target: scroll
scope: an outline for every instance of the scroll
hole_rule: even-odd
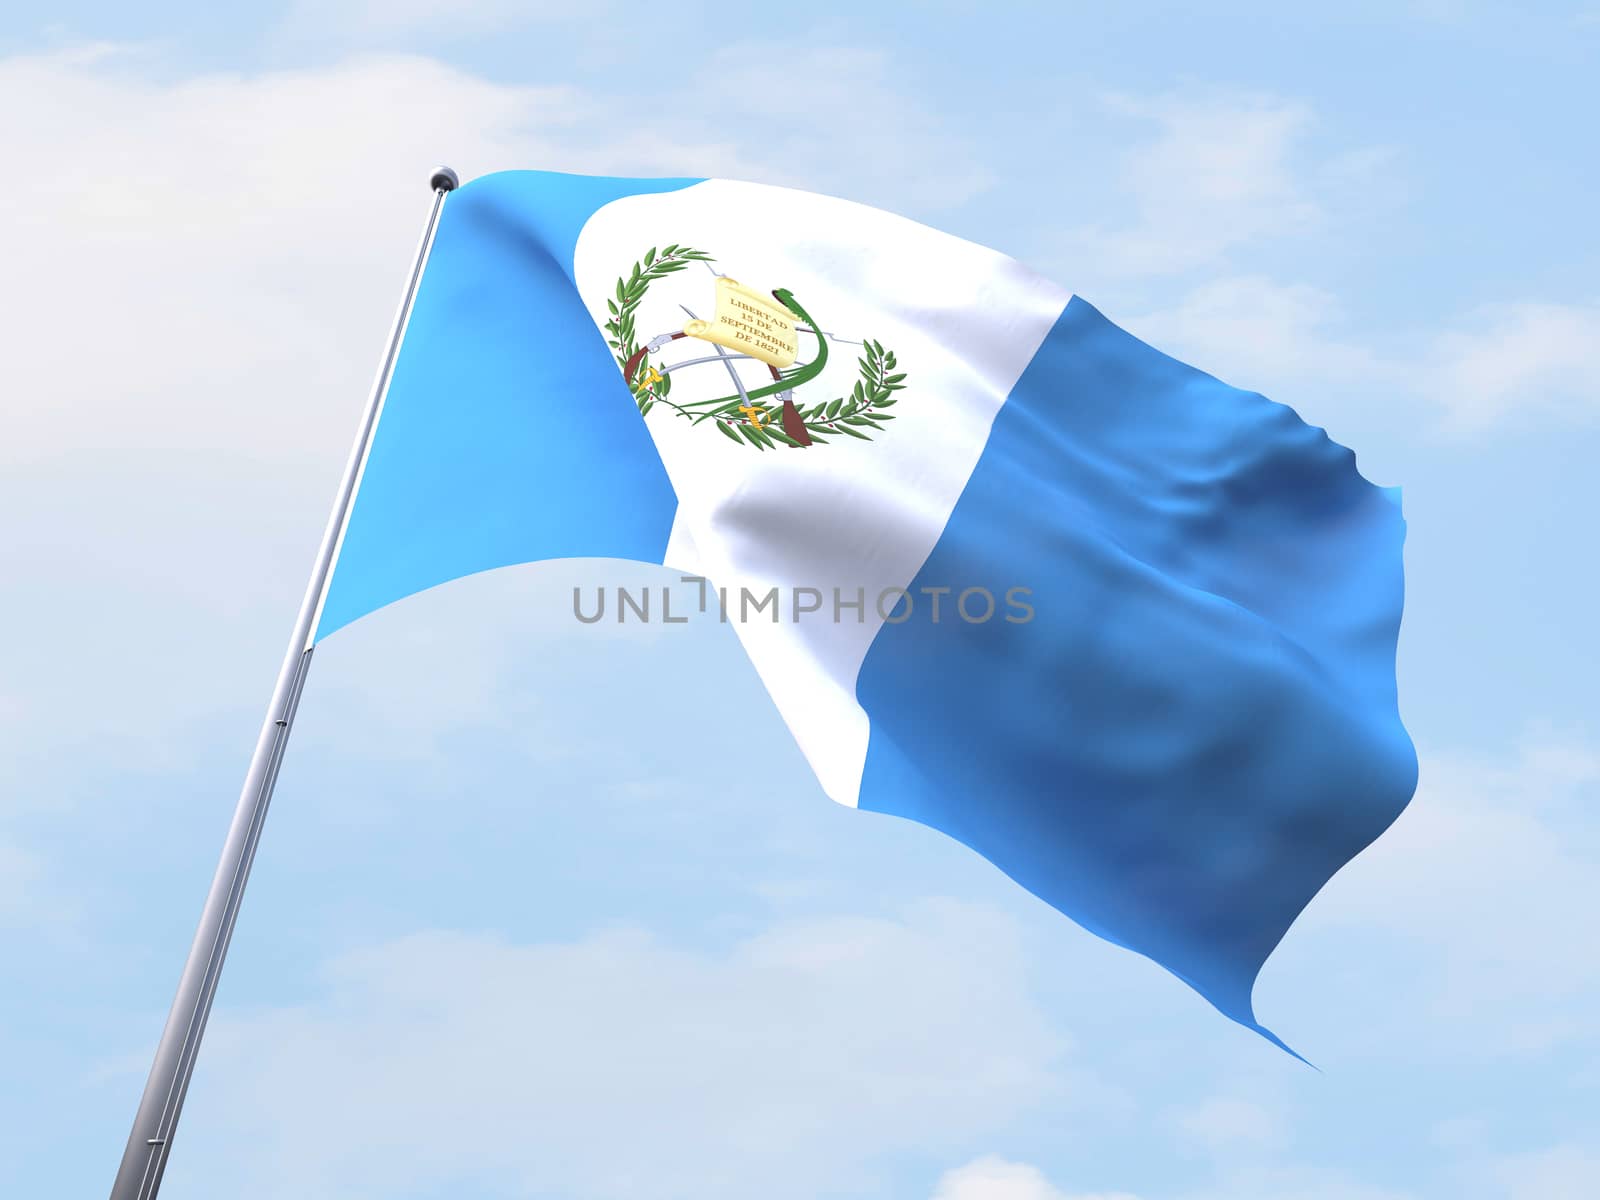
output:
[[[711,321],[695,319],[684,325],[684,334],[748,355],[773,367],[788,367],[798,356],[798,337],[794,314],[772,297],[756,291],[726,276],[716,278],[716,318]]]

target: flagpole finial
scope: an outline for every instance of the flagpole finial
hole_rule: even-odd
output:
[[[430,179],[430,185],[434,191],[451,192],[459,186],[459,177],[455,171],[448,167],[440,166],[433,173]]]

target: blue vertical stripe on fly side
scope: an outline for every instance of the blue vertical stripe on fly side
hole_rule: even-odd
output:
[[[664,468],[606,344],[576,292],[572,260],[581,228],[600,207],[624,196],[678,190],[697,180],[597,178],[519,171],[488,175],[464,186],[447,200],[365,467],[316,635],[317,639],[386,604],[451,579],[504,565],[566,557],[607,557],[659,562],[664,554],[677,503]]]
[[[1088,930],[1161,963],[1234,1020],[1259,1031],[1250,997],[1260,965],[1325,881],[1398,817],[1416,785],[1415,753],[1398,713],[1394,666],[1403,595],[1403,521],[1395,495],[1361,478],[1352,454],[1283,406],[1228,386],[1153,350],[1074,297],[999,413],[984,452],[941,537],[912,587],[912,617],[880,631],[858,675],[857,694],[872,723],[859,806],[912,819],[954,836]],[[957,591],[986,586],[1002,603],[993,620],[968,624],[951,608]],[[1027,587],[1032,621],[1007,623],[1004,591]],[[921,588],[952,587],[934,623]]]

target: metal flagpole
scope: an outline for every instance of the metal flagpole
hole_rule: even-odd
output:
[[[298,703],[312,657],[314,631],[339,543],[447,194],[459,185],[456,173],[442,166],[431,175],[433,202],[396,317],[334,503],[225,844],[158,1048],[111,1194],[111,1200],[153,1200],[159,1188]]]

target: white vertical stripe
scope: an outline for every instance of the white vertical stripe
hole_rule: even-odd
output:
[[[709,181],[681,191],[625,198],[603,208],[585,225],[576,250],[576,278],[597,325],[604,325],[617,280],[648,250],[679,242],[715,256],[715,269],[762,291],[787,287],[824,330],[851,341],[874,338],[896,354],[906,385],[886,427],[866,442],[843,436],[808,448],[764,451],[735,444],[706,422],[696,425],[658,404],[646,420],[680,501],[665,561],[725,588],[743,645],[827,793],[842,804],[856,804],[868,740],[868,722],[854,695],[861,663],[882,623],[875,601],[886,590],[908,586],[933,548],[984,447],[995,415],[1070,296],[1003,255],[884,212],[832,198],[752,184]],[[713,311],[712,271],[698,264],[652,284],[636,315],[638,342],[684,326],[684,304],[705,318]],[[858,376],[859,347],[835,342],[825,374],[796,390],[798,406],[848,395]],[[711,362],[673,374],[672,399],[710,398],[733,391],[724,365]],[[786,611],[739,622],[741,588],[760,596],[776,586]],[[683,338],[651,360],[672,363],[716,353],[706,343]],[[791,598],[803,587],[822,592],[824,611],[795,618]],[[747,361],[740,371],[749,389],[771,381],[764,367]],[[834,607],[835,589],[846,602],[864,594],[865,611]],[[802,360],[811,358],[809,337],[802,339]],[[986,581],[949,580],[953,589]]]

